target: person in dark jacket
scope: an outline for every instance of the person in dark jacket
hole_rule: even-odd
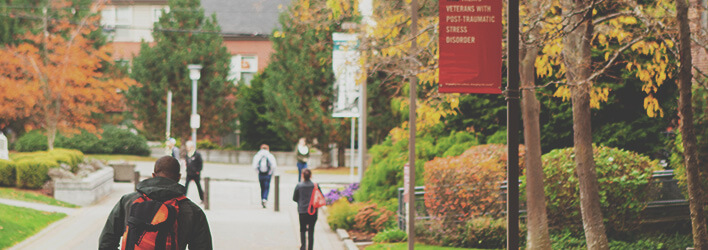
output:
[[[139,183],[137,187],[137,191],[124,195],[115,206],[109,215],[99,239],[99,249],[118,249],[120,241],[126,227],[130,208],[134,201],[144,194],[151,199],[163,202],[183,195],[185,192],[185,188],[177,182],[181,176],[179,172],[180,168],[179,162],[174,158],[170,156],[164,156],[156,161],[154,168],[153,178],[147,179]],[[185,199],[178,202],[179,210],[177,217],[178,228],[177,237],[179,249],[184,250],[189,246],[189,249],[213,249],[211,235],[208,223],[205,214],[200,207],[188,199]]]
[[[307,249],[312,250],[313,248],[315,223],[317,220],[317,210],[316,208],[313,215],[308,214],[308,209],[313,191],[315,187],[321,190],[320,187],[311,181],[311,171],[305,168],[302,172],[303,181],[297,184],[294,193],[293,200],[298,203],[298,208],[300,228],[300,235],[301,245],[300,249],[303,250]]]
[[[198,190],[198,193],[201,201],[204,202],[203,192],[202,188],[200,184],[200,174],[203,168],[203,163],[202,158],[200,153],[196,151],[195,144],[191,141],[187,141],[186,144],[187,151],[186,160],[186,169],[187,175],[185,183],[185,196],[189,186],[190,181],[194,181]]]

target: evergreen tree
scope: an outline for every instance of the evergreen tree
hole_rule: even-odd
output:
[[[235,126],[235,86],[228,78],[230,59],[230,54],[224,46],[215,15],[206,18],[199,0],[169,0],[169,12],[164,12],[159,21],[154,27],[153,36],[155,40],[152,47],[146,42],[141,43],[141,53],[133,59],[132,77],[142,85],[132,88],[126,93],[136,120],[143,124],[143,129],[149,139],[162,139],[165,134],[167,92],[172,90],[172,135],[187,138],[191,132],[189,120],[192,110],[192,82],[189,76],[188,64],[202,64],[201,76],[198,82],[197,112],[202,119],[198,130],[199,138],[213,138],[232,131]]]
[[[272,38],[274,50],[269,66],[264,71],[263,80],[265,100],[270,108],[264,115],[271,122],[269,126],[281,136],[294,144],[299,137],[307,137],[309,142],[317,141],[313,146],[323,152],[321,166],[330,166],[329,145],[346,140],[347,136],[340,127],[348,125],[349,119],[332,118],[333,88],[334,79],[332,67],[332,32],[339,30],[339,23],[352,17],[353,9],[352,4],[345,8],[334,8],[337,6],[328,6],[325,0],[316,0],[304,5],[295,0],[288,11],[280,16],[281,31],[276,31]]]
[[[294,144],[289,141],[280,134],[274,128],[269,120],[265,118],[265,114],[270,107],[265,103],[263,78],[268,78],[265,72],[256,76],[251,82],[251,86],[243,85],[239,85],[238,90],[237,110],[239,111],[239,115],[241,136],[241,143],[240,148],[247,150],[258,150],[261,144],[268,144],[271,150],[278,151],[291,150]]]

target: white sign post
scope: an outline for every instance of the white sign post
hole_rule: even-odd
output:
[[[0,159],[9,160],[8,139],[1,131],[0,133]]]

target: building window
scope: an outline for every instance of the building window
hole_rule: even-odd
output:
[[[128,6],[122,7],[124,6],[121,6],[114,9],[116,10],[115,14],[115,24],[118,26],[128,26],[132,25],[132,18],[133,20],[132,13],[132,7]]]
[[[242,82],[248,86],[250,86],[250,83],[254,77],[258,70],[258,60],[257,56],[253,55],[233,55],[231,61],[229,78],[235,82],[235,84]]]

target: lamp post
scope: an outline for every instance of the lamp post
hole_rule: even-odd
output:
[[[200,78],[200,71],[202,66],[198,64],[189,64],[188,66],[189,72],[190,70],[189,76],[192,81],[192,114],[190,118],[190,126],[192,129],[192,140],[195,146],[197,145],[197,138],[196,131],[199,126],[199,116],[197,113],[197,82]]]

